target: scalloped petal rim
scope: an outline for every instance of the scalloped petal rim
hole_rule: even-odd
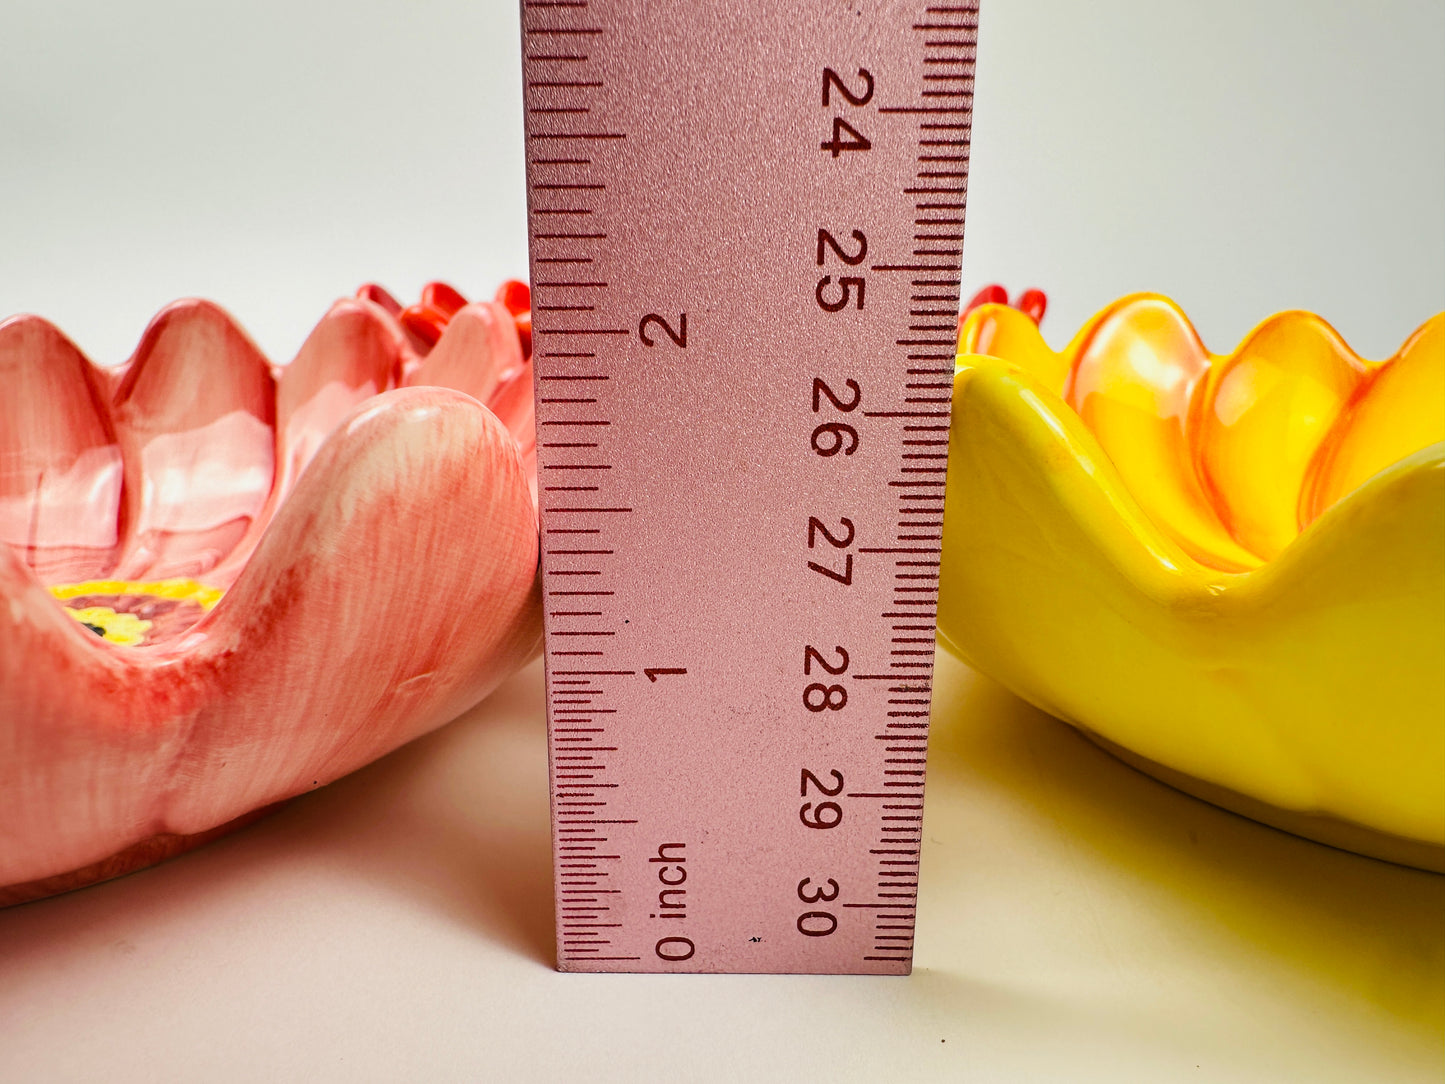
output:
[[[1363,360],[1324,319],[1304,311],[1283,312],[1265,319],[1229,355],[1210,354],[1183,312],[1169,299],[1152,293],[1124,297],[1093,316],[1061,352],[1048,347],[1031,318],[1004,305],[985,304],[971,312],[961,327],[959,353],[1001,357],[1031,372],[1082,419],[1153,520],[1198,562],[1225,571],[1247,571],[1278,555],[1310,522],[1372,475],[1421,447],[1445,438],[1445,312],[1426,321],[1388,360]]]
[[[178,838],[198,841],[220,825],[335,779],[457,715],[537,653],[541,637],[534,456],[503,423],[531,422],[517,390],[532,379],[507,310],[489,301],[461,309],[437,344],[462,391],[417,382],[424,365],[385,307],[350,298],[331,308],[290,367],[272,368],[228,315],[206,301],[180,301],[157,316],[130,362],[115,372],[96,368],[58,331],[36,316],[0,323],[0,377],[12,391],[0,403],[0,682],[0,887],[3,902],[58,891],[165,856]],[[99,639],[66,614],[47,585],[110,576],[198,575],[227,590],[210,612],[166,643],[126,649]],[[502,419],[468,393],[506,390]]]
[[[1385,363],[1363,363],[1347,355],[1322,320],[1290,313],[1266,321],[1228,358],[1210,359],[1171,304],[1149,297],[1126,299],[1097,316],[1061,355],[1047,350],[1033,327],[996,310],[965,326],[963,347],[994,352],[961,355],[955,383],[939,624],[945,643],[1024,699],[1177,778],[1201,781],[1203,794],[1239,796],[1240,809],[1281,811],[1275,822],[1317,838],[1433,869],[1445,864],[1445,572],[1445,445],[1435,433],[1445,401],[1445,318],[1434,317]],[[1240,575],[1181,526],[1183,468],[1203,463],[1211,479],[1234,478],[1257,486],[1244,494],[1217,486],[1229,509],[1284,492],[1282,505],[1302,521],[1267,561],[1250,549],[1250,570]],[[1210,448],[1209,425],[1251,428],[1235,448]],[[1284,479],[1260,483],[1273,448],[1291,451]],[[1122,358],[1106,356],[1124,333],[1118,322],[1145,315]],[[1260,390],[1276,400],[1261,407],[1246,392]],[[1253,368],[1235,389],[1228,382],[1243,367]],[[1151,359],[1142,344],[1171,344]],[[1180,456],[1163,469],[1148,456]],[[1301,404],[1315,408],[1302,422],[1293,412]],[[1214,522],[1238,532],[1239,518]],[[1331,499],[1312,504],[1322,486]]]

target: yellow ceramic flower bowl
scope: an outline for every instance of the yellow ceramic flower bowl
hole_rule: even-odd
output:
[[[1294,311],[1267,319],[1229,356],[1210,355],[1179,308],[1161,296],[1136,294],[1095,315],[1061,354],[1049,349],[1028,315],[996,303],[973,310],[961,329],[954,393],[939,627],[946,645],[1025,699],[1075,726],[1128,761],[1175,786],[1278,827],[1377,857],[1445,872],[1445,313],[1430,319],[1386,362],[1364,362],[1318,316]]]

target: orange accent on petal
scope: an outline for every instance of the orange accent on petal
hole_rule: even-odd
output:
[[[467,299],[457,290],[444,282],[434,281],[424,285],[420,295],[420,302],[422,306],[438,311],[450,318],[468,304]]]
[[[1306,313],[1279,314],[1257,327],[1231,356],[1216,363],[1197,405],[1195,444],[1198,471],[1223,522],[1240,544],[1267,561],[1284,549],[1299,533],[1299,495],[1318,449],[1366,375],[1366,368],[1327,323]]]
[[[1122,300],[1096,317],[1069,351],[1076,358],[1064,397],[1094,433],[1132,493],[1152,519],[1196,560],[1230,572],[1256,567],[1261,560],[1236,542],[1224,527],[1196,473],[1186,427],[1195,388],[1209,368],[1210,358],[1189,321],[1166,299],[1146,296]]]
[[[413,346],[424,356],[439,340],[449,320],[449,316],[440,310],[421,304],[416,304],[403,309],[398,317],[399,323],[411,338]]]
[[[530,288],[527,283],[515,279],[504,282],[497,291],[494,299],[506,307],[512,315],[518,316],[531,309]]]
[[[1445,439],[1445,331],[1445,314],[1437,314],[1412,335],[1393,358],[1376,367],[1371,379],[1363,383],[1344,411],[1321,449],[1300,505],[1301,525],[1307,525],[1374,474],[1420,448]]]
[[[1014,303],[1014,307],[1029,316],[1036,325],[1040,324],[1047,310],[1047,297],[1044,292],[1035,288],[1032,288],[1024,291]]]
[[[1025,369],[1048,386],[1051,391],[1062,397],[1069,374],[1069,357],[1053,351],[1041,336],[1037,323],[1020,310],[998,303],[986,303],[974,310],[964,322],[958,346],[958,354],[982,354],[1006,360]]]
[[[964,307],[960,317],[961,320],[981,306],[988,304],[1008,305],[1008,295],[1006,290],[1003,286],[996,284],[989,284],[980,289],[969,301]]]

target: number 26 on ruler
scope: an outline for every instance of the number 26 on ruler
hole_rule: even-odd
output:
[[[867,234],[860,228],[835,231],[819,226],[816,233],[815,264],[825,272],[814,287],[814,300],[823,312],[846,320],[846,313],[865,310],[866,278],[847,270],[861,266],[868,253]],[[847,419],[861,404],[862,390],[856,379],[814,376],[810,391],[814,420],[809,446],[817,456],[834,461],[840,473],[859,446],[859,432]],[[821,101],[825,110],[833,110],[830,137],[819,145],[846,169],[846,152],[867,152],[873,145],[858,125],[865,125],[860,112],[872,101],[875,88],[873,74],[860,66],[855,77],[847,80],[831,67],[822,69]],[[807,517],[807,548],[812,551],[805,568],[847,589],[853,584],[855,523],[849,516],[838,517],[835,525],[817,516]],[[811,644],[804,647],[802,703],[808,714],[818,720],[846,708],[848,697],[846,685],[826,679],[845,675],[850,662],[847,650],[839,644],[828,654]],[[800,777],[799,821],[807,830],[828,831],[843,823],[844,811],[837,799],[844,787],[843,773],[833,769],[818,773],[803,767]],[[837,900],[842,890],[835,878],[804,876],[796,885],[797,900],[817,909],[801,911],[796,922],[797,933],[810,938],[831,936],[839,926],[835,912],[818,907]]]

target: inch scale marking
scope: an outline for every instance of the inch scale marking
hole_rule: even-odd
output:
[[[977,3],[817,1],[804,13],[756,0],[721,6],[682,0],[522,0],[522,36],[559,968],[571,971],[906,973],[911,968],[977,27]]]

